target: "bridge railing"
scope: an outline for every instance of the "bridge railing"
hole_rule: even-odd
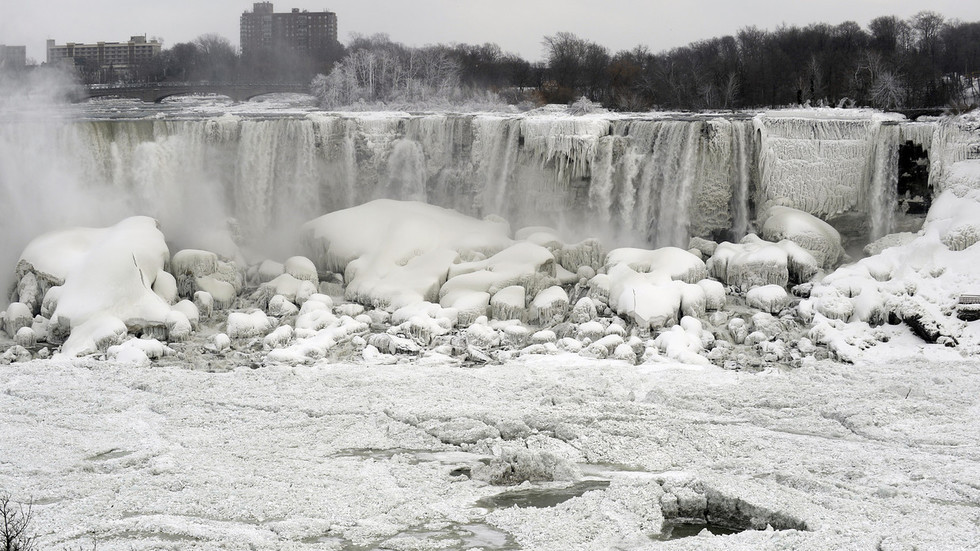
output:
[[[92,91],[111,90],[140,90],[162,88],[257,88],[261,87],[280,88],[308,88],[308,83],[258,82],[222,82],[198,81],[196,82],[171,82],[139,83],[95,84],[84,86],[88,90]]]

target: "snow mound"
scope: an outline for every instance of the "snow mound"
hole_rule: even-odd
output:
[[[973,188],[980,188],[980,159],[968,159],[956,162],[951,165],[942,183],[941,190],[954,189],[958,187]]]
[[[628,317],[641,328],[656,329],[673,325],[677,322],[681,308],[683,282],[671,280],[668,274],[658,271],[647,273],[639,273],[625,264],[619,264],[612,267],[608,273],[611,284],[609,292],[609,305],[617,314]]]
[[[105,349],[102,342],[107,334],[116,334],[119,326],[134,332],[164,327],[171,308],[169,303],[154,292],[153,288],[170,257],[164,237],[151,217],[130,217],[109,228],[97,229],[86,228],[64,230],[44,235],[29,243],[21,257],[21,262],[65,281],[57,293],[56,305],[51,313],[53,323],[65,337],[86,324],[86,329],[64,346],[66,354],[76,355]],[[103,320],[87,325],[88,320]]]
[[[844,253],[839,232],[827,223],[812,215],[800,210],[784,206],[774,205],[768,209],[762,231],[762,236],[765,240],[776,242],[786,239],[799,245],[811,253],[820,265],[825,268],[833,267],[839,262]]]
[[[328,214],[306,223],[303,228],[306,241],[314,262],[320,270],[345,273],[346,299],[370,305],[396,308],[411,303],[438,300],[440,288],[445,281],[450,267],[460,259],[460,252],[477,251],[486,256],[499,252],[510,244],[507,225],[497,222],[477,220],[453,211],[418,202],[405,202],[383,199]]]
[[[700,258],[685,250],[675,247],[664,247],[659,249],[649,250],[630,248],[621,248],[610,251],[606,259],[606,268],[615,265],[624,264],[638,272],[645,273],[659,270],[669,275],[672,279],[692,283],[696,283],[708,276],[705,264]]]
[[[917,238],[917,234],[909,232],[899,232],[901,233],[889,234],[882,237],[865,246],[863,250],[868,256],[874,256],[879,254],[888,248],[904,246]]]

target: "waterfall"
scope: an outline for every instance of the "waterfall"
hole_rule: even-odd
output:
[[[401,139],[394,143],[388,162],[388,171],[386,180],[378,196],[403,200],[426,201],[426,158],[422,147],[419,143],[409,139]]]
[[[870,173],[867,177],[870,181],[870,193],[867,199],[871,222],[870,240],[876,240],[893,231],[895,213],[897,208],[897,192],[900,131],[898,125],[876,123],[872,140],[872,159],[870,163]]]
[[[939,172],[950,162],[973,154],[975,139],[930,123],[896,123],[869,116],[838,120],[795,113],[744,118],[700,117],[677,119],[630,116],[487,115],[329,114],[260,119],[233,115],[193,119],[17,121],[0,126],[0,197],[8,207],[4,235],[25,235],[8,246],[19,247],[37,232],[67,224],[109,225],[128,213],[157,216],[174,247],[217,248],[206,236],[226,232],[231,219],[237,222],[243,242],[258,243],[279,256],[292,252],[291,232],[312,217],[382,197],[421,200],[479,217],[495,213],[516,227],[551,224],[572,239],[599,235],[611,246],[687,246],[690,236],[740,238],[751,228],[755,202],[787,204],[825,218],[853,212],[866,216],[873,237],[891,231],[894,210],[897,144],[908,138],[927,146]]]
[[[748,233],[750,212],[751,161],[753,153],[752,138],[754,134],[752,126],[743,124],[733,133],[733,156],[735,160],[732,167],[735,184],[733,191],[733,203],[732,207],[733,217],[732,235],[735,240],[740,240]]]

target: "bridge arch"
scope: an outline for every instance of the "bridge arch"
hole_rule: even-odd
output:
[[[308,85],[298,84],[247,84],[225,83],[174,83],[172,84],[150,84],[139,86],[125,86],[109,88],[97,87],[84,87],[76,97],[74,101],[83,101],[90,98],[101,97],[111,97],[134,98],[146,102],[159,103],[168,97],[197,94],[212,94],[227,97],[233,101],[242,102],[260,96],[275,93],[298,93],[311,96]]]
[[[230,94],[217,91],[204,92],[197,90],[180,90],[178,91],[167,91],[166,93],[154,94],[152,98],[145,99],[142,101],[151,101],[154,103],[161,103],[168,98],[178,96],[201,95],[209,95],[225,97],[233,101],[243,101]]]
[[[256,93],[252,93],[246,94],[241,96],[242,99],[236,101],[250,101],[256,98],[263,96],[274,94],[288,93],[297,94],[308,96],[312,98],[317,97],[309,91],[304,91],[300,92],[292,91],[286,92],[279,90],[273,90],[271,91],[261,91]]]

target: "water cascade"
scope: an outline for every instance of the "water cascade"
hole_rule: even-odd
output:
[[[222,235],[231,235],[284,255],[297,245],[292,234],[301,223],[321,214],[383,197],[425,201],[476,216],[499,215],[516,227],[548,224],[577,239],[596,235],[615,245],[686,247],[690,235],[735,240],[753,230],[753,216],[771,204],[787,204],[827,219],[845,213],[860,213],[874,238],[893,229],[898,144],[909,139],[928,148],[940,171],[946,163],[973,155],[960,135],[933,123],[904,123],[879,115],[826,118],[776,112],[747,117],[642,118],[637,116],[481,115],[337,114],[321,113],[277,118],[221,117],[182,119],[19,121],[0,127],[0,193],[6,205],[20,205],[3,226],[12,237],[4,262],[37,232],[69,224],[111,224],[125,214],[140,213],[158,217],[173,245],[222,251]]]

